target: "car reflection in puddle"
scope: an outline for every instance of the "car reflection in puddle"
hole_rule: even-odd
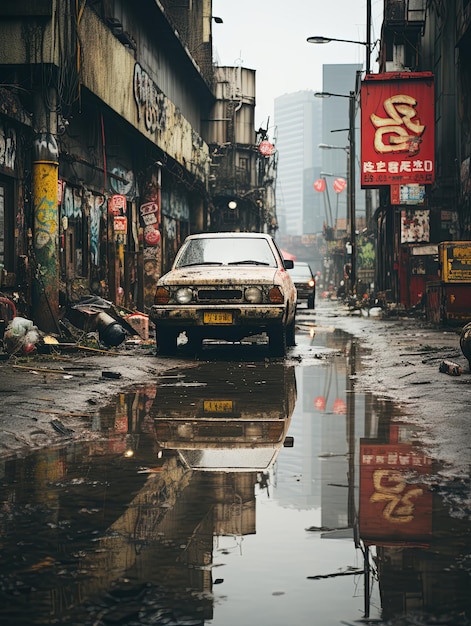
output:
[[[154,421],[156,441],[164,449],[177,451],[184,465],[192,470],[238,472],[267,471],[273,464],[281,446],[292,441],[286,438],[296,399],[296,384],[294,368],[277,364],[227,365],[222,373],[220,364],[206,363],[191,373],[192,381],[190,385],[169,385],[164,391],[161,386],[150,414]]]
[[[3,617],[10,626],[28,623],[92,624],[99,623],[177,624],[202,623],[213,616],[212,587],[222,580],[212,575],[213,538],[220,535],[237,536],[255,533],[255,489],[268,489],[269,473],[286,438],[297,395],[294,370],[280,365],[248,364],[211,372],[211,365],[161,376],[157,383],[119,396],[117,402],[98,411],[91,424],[98,440],[44,451],[6,463],[1,495],[4,505],[0,513],[0,526],[4,538],[0,576],[0,604]]]

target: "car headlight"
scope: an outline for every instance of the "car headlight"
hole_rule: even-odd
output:
[[[188,288],[179,288],[175,293],[175,299],[177,303],[182,304],[187,304],[192,301],[193,295],[192,290]]]
[[[247,302],[254,303],[258,303],[262,302],[262,294],[261,290],[257,287],[250,287],[245,290],[245,299]]]

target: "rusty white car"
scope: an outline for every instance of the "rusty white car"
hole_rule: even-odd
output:
[[[265,333],[268,337],[270,354],[279,357],[285,356],[287,347],[295,344],[295,318],[297,299],[296,290],[288,271],[294,262],[284,259],[274,239],[269,234],[221,232],[189,235],[178,252],[170,271],[159,279],[150,313],[150,317],[156,328],[156,340],[158,352],[162,354],[173,354],[176,350],[178,336],[184,331],[189,341],[199,349],[204,339],[221,339],[234,342],[239,341],[248,336]]]

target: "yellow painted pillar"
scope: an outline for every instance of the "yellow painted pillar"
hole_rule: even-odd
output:
[[[58,147],[54,136],[48,132],[38,134],[34,143],[33,162],[33,207],[34,213],[33,246],[34,255],[33,262],[33,316],[35,324],[44,332],[58,332],[59,294],[59,222],[58,199]]]

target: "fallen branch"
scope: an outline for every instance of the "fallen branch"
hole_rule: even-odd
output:
[[[13,365],[12,367],[15,369],[22,369],[27,370],[32,372],[36,372],[49,374],[72,375],[74,375],[62,369],[39,368],[37,367],[31,366]]]
[[[87,351],[111,355],[121,356],[123,354],[120,352],[114,352],[107,350],[95,348],[79,345],[78,344],[78,349],[82,350]]]
[[[307,575],[307,579],[317,580],[321,579],[325,579],[337,577],[341,576],[358,575],[363,574],[366,572],[363,570],[354,570],[352,571],[342,572],[324,575],[308,576]]]

